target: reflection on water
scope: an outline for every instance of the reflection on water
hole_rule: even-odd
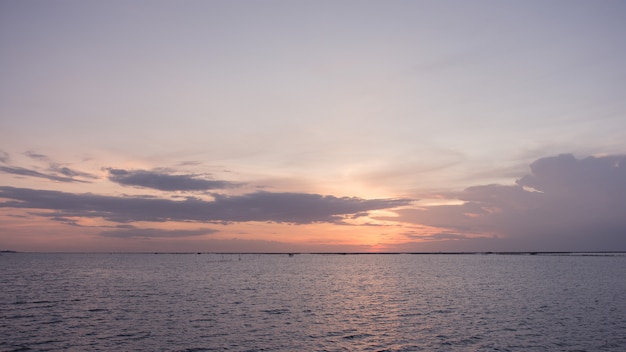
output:
[[[316,255],[204,254],[200,255],[150,254],[12,254],[0,256],[2,287],[0,294],[0,350],[122,350],[347,351],[363,350],[382,351],[530,351],[624,351],[626,346],[626,256],[398,255]]]

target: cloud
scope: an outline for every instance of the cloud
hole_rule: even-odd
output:
[[[33,159],[40,160],[46,160],[50,159],[46,155],[34,152],[35,151],[28,151],[24,152],[25,155]]]
[[[86,183],[87,181],[75,179],[74,177],[61,176],[54,174],[41,173],[41,172],[34,170],[20,167],[4,166],[0,166],[0,172],[2,172],[21,176],[25,176],[46,179],[59,182],[77,182]]]
[[[464,235],[457,234],[451,233],[435,233],[435,234],[424,236],[419,235],[415,234],[411,234],[407,235],[407,237],[418,238],[416,239],[435,240],[459,240],[468,239],[468,237]]]
[[[71,178],[78,177],[94,179],[97,179],[98,177],[92,174],[85,172],[75,170],[67,167],[61,166],[57,164],[54,164],[50,165],[49,170],[55,173],[61,174],[63,175]]]
[[[121,238],[175,238],[199,236],[210,234],[218,232],[218,230],[206,228],[191,230],[170,230],[147,228],[139,228],[132,226],[123,226],[113,230],[111,230],[100,232],[99,235],[104,237]]]
[[[40,178],[58,182],[79,182],[83,183],[88,182],[77,178],[97,179],[98,177],[86,172],[77,171],[55,163],[50,163],[48,167],[48,173],[41,172],[36,170],[22,167],[8,165],[4,166],[0,166],[0,172],[21,176]],[[42,161],[47,161],[50,159],[45,155],[35,153],[31,151],[24,152],[24,154],[35,160]],[[3,151],[0,151],[0,162],[5,164],[9,163],[10,158],[9,154]]]
[[[471,187],[457,194],[455,198],[466,201],[460,205],[433,206],[416,209],[402,209],[397,211],[399,216],[396,220],[443,228],[461,234],[491,234],[501,239],[492,239],[491,244],[507,245],[519,250],[626,250],[626,156],[619,155],[578,159],[569,154],[539,159],[530,165],[531,173],[519,179],[515,185],[487,185]],[[481,243],[486,243],[484,237]]]
[[[49,220],[57,221],[63,224],[80,227],[81,225],[75,220],[60,216],[53,216],[49,218],[51,219]],[[34,215],[41,215],[46,216],[50,214],[31,214]]]
[[[356,198],[325,196],[315,194],[258,192],[239,196],[230,196],[216,195],[214,202],[191,198],[181,201],[158,198],[105,196],[88,193],[78,194],[55,191],[8,187],[0,187],[0,197],[8,200],[0,203],[0,207],[52,210],[51,216],[60,217],[100,217],[111,221],[125,223],[136,221],[149,221],[238,222],[257,221],[302,224],[321,222],[340,223],[345,216],[375,210],[399,207],[411,203],[406,199],[373,199],[367,200]]]
[[[201,191],[230,188],[239,186],[240,184],[227,181],[215,180],[210,180],[199,178],[195,175],[186,174],[180,175],[174,175],[152,171],[140,170],[130,170],[107,168],[110,180],[121,185],[149,188],[165,191]]]
[[[8,153],[1,150],[0,151],[0,162],[4,163],[8,163],[10,159],[10,157]]]

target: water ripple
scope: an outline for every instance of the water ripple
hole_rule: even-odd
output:
[[[293,257],[274,255],[186,255],[96,254],[17,254],[1,257],[3,288],[0,292],[0,351],[50,350],[219,351],[421,351],[623,351],[626,344],[626,284],[622,279],[626,257],[578,256],[522,256],[370,255],[364,256],[301,255]]]

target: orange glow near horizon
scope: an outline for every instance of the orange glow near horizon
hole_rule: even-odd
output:
[[[179,222],[137,222],[132,224],[133,228],[121,227],[117,224],[97,218],[68,218],[67,221],[76,221],[74,226],[40,216],[26,218],[27,212],[13,209],[2,214],[3,230],[13,232],[12,241],[3,240],[0,244],[1,248],[22,251],[157,251],[169,248],[185,251],[221,251],[222,244],[234,241],[240,243],[251,243],[243,251],[255,251],[256,242],[260,251],[266,251],[270,248],[276,248],[276,251],[351,252],[384,252],[396,245],[410,240],[404,235],[408,228],[397,223],[386,221],[379,221],[366,217],[350,220],[351,224],[316,223],[295,225],[291,224],[264,222],[249,222],[222,224]],[[148,236],[122,237],[107,237],[100,235],[105,231],[125,230],[134,228],[160,231],[170,231],[171,237]],[[216,232],[212,233],[185,236],[183,231],[194,231],[208,229]],[[425,227],[419,230],[425,234],[436,231]],[[177,236],[175,231],[181,231],[181,235]],[[378,216],[388,212],[377,212]],[[39,214],[53,213],[43,211]]]

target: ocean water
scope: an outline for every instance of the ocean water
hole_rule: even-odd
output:
[[[259,254],[1,254],[0,260],[0,351],[442,351],[626,351],[626,256],[540,255],[337,255],[299,254],[294,256]]]

